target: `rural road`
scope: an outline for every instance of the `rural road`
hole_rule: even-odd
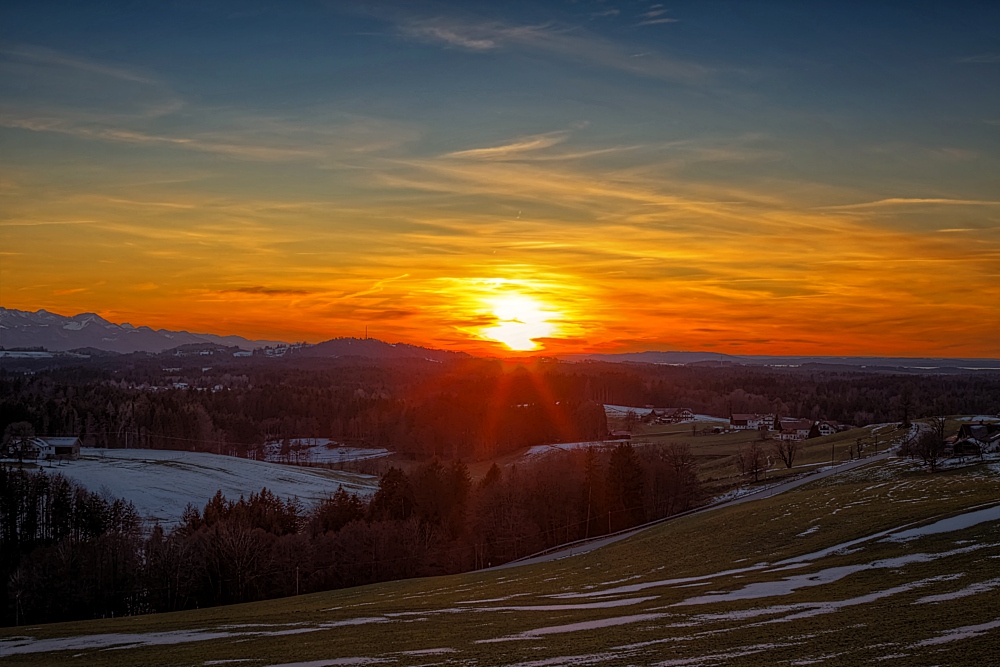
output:
[[[771,497],[809,483],[837,474],[849,471],[893,456],[892,452],[884,452],[867,458],[847,462],[812,473],[750,493],[735,499],[694,509],[690,511],[670,516],[620,533],[567,546],[561,549],[511,562],[488,569],[497,570],[551,561],[582,554],[627,538],[651,527],[674,519],[729,507],[752,501]]]

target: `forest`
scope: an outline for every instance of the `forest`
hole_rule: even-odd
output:
[[[189,506],[180,526],[144,528],[130,503],[92,493],[58,474],[0,466],[0,555],[5,593],[4,623],[8,625],[152,613],[244,602],[410,577],[460,572],[496,565],[574,540],[605,534],[685,511],[703,500],[693,458],[684,446],[635,449],[626,442],[611,449],[581,449],[502,470],[495,465],[475,483],[463,461],[431,459],[408,473],[393,467],[381,476],[378,490],[369,502],[341,490],[310,509],[263,489],[235,500],[217,494],[201,507]]]
[[[1000,374],[994,372],[929,375],[897,374],[831,367],[797,368],[678,366],[545,361],[520,362],[470,358],[452,361],[337,359],[220,361],[212,357],[124,355],[71,366],[43,368],[27,373],[0,368],[0,430],[12,422],[29,421],[39,435],[77,435],[89,446],[199,450],[259,459],[263,444],[291,438],[324,438],[387,449],[420,461],[428,458],[483,460],[538,444],[601,439],[609,430],[602,404],[691,408],[697,413],[726,417],[733,412],[775,413],[779,416],[834,420],[855,426],[943,414],[995,414],[1000,412]]]

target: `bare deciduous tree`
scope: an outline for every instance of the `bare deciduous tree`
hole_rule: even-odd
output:
[[[789,469],[793,467],[794,461],[801,447],[801,443],[797,440],[784,440],[780,439],[775,442],[774,449],[778,457]]]
[[[945,420],[942,416],[930,420],[930,430],[921,432],[912,445],[912,453],[919,457],[934,472],[937,468],[939,460],[945,454],[945,441],[944,436]]]
[[[742,475],[752,474],[755,482],[758,481],[760,474],[766,469],[766,457],[760,441],[754,440],[740,448],[737,454],[737,462]]]

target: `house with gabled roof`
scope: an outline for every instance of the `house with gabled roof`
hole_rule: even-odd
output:
[[[808,419],[799,419],[795,420],[787,419],[781,419],[776,423],[775,430],[779,431],[777,438],[783,440],[801,440],[810,437],[810,432],[813,428],[814,422]]]
[[[76,437],[32,437],[24,443],[21,458],[28,460],[75,460],[80,458],[80,439]]]

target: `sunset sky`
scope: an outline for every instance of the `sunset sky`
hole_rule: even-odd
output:
[[[292,341],[363,335],[442,348],[499,353],[512,348],[550,354],[590,351],[703,350],[743,354],[1000,356],[1000,5],[995,3],[579,2],[522,3],[4,2],[0,22],[0,306],[65,314],[93,311],[115,322]]]

